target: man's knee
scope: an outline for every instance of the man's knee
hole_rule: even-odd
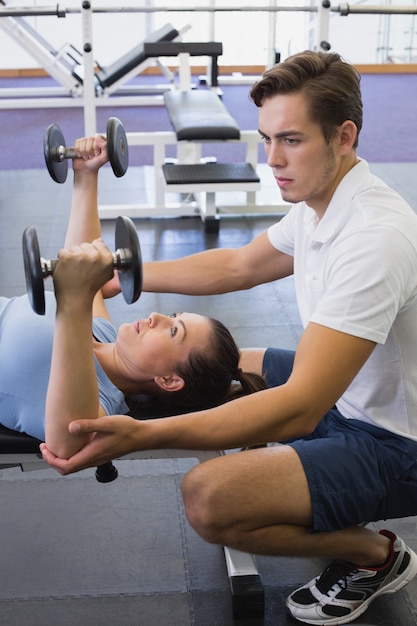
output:
[[[209,543],[221,543],[221,533],[218,513],[216,516],[216,482],[206,467],[206,462],[193,468],[184,478],[181,486],[186,515],[190,524],[197,533]]]

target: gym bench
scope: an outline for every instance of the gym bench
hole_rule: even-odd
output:
[[[273,214],[279,218],[289,209],[284,203],[271,205],[256,202],[256,193],[260,188],[260,179],[256,171],[258,163],[259,133],[255,130],[241,131],[236,122],[213,89],[193,89],[185,91],[168,91],[163,96],[173,129],[172,131],[143,132],[127,132],[128,146],[151,146],[153,150],[153,187],[150,191],[150,200],[145,204],[129,204],[99,205],[99,214],[102,219],[113,219],[122,214],[135,218],[200,216],[206,232],[218,233],[221,214]],[[239,143],[245,146],[245,161],[241,163],[204,163],[201,157],[203,144],[225,143]],[[218,192],[244,193],[246,201],[239,204],[220,206],[215,199]],[[176,146],[176,158],[167,160],[167,146]],[[179,194],[179,201],[168,202],[166,194]]]
[[[184,148],[177,163],[164,164],[163,171],[167,192],[200,194],[200,205],[206,232],[219,232],[219,217],[217,213],[215,194],[220,191],[235,191],[254,192],[260,188],[260,180],[253,165],[249,162],[231,164],[227,163],[201,163],[200,142],[239,141],[241,137],[239,127],[218,96],[212,90],[200,90],[196,91],[178,91],[164,94],[164,99],[170,120],[179,143]]]
[[[224,547],[224,553],[232,597],[232,604],[233,616],[237,618],[252,616],[257,617],[262,617],[264,612],[264,590],[253,555]],[[22,471],[31,471],[45,469],[49,467],[43,460],[39,450],[40,441],[28,435],[8,429],[0,424],[0,470],[4,470],[14,467],[20,467]],[[121,458],[124,460],[138,460],[180,458],[194,458],[201,462],[225,453],[217,451],[166,450],[162,449],[132,453]],[[96,477],[99,482],[109,482],[117,478],[117,470],[111,462],[96,469]]]

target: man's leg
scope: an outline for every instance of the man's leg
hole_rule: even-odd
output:
[[[361,526],[352,526],[342,530],[312,533],[312,508],[309,488],[303,467],[296,451],[291,447],[283,445],[232,454],[217,458],[197,466],[183,479],[183,494],[187,516],[194,529],[207,541],[254,553],[275,556],[320,557],[332,559],[331,563],[322,574],[292,593],[287,599],[287,608],[294,617],[303,623],[334,626],[351,622],[364,612],[372,601],[380,595],[397,591],[413,579],[417,572],[417,557],[402,540],[389,531],[374,532]]]
[[[283,445],[225,455],[202,464],[192,469],[183,481],[183,494],[187,516],[192,526],[205,540],[252,553],[280,556],[319,557],[336,558],[352,561],[358,564],[381,563],[387,558],[390,548],[389,539],[362,527],[355,526],[339,531],[324,533],[311,533],[312,515],[310,492],[302,464],[295,450],[288,446]]]

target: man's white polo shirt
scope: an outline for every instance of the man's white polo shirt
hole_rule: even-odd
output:
[[[417,440],[417,216],[405,201],[382,181],[370,173],[368,164],[362,160],[341,181],[322,219],[318,220],[314,211],[303,202],[296,204],[282,220],[269,228],[268,235],[273,246],[294,258],[294,272],[297,301],[303,326],[313,322],[342,332],[374,341],[377,345],[370,358],[337,404],[340,411],[345,417],[363,420]]]

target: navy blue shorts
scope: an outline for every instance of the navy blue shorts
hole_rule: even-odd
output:
[[[301,459],[310,489],[313,513],[313,531],[319,532],[335,530],[362,523],[417,515],[417,442],[391,433],[383,429],[355,420],[345,419],[335,407],[325,415],[312,434],[305,438],[282,442],[292,446]],[[289,350],[267,349],[264,357],[263,368],[268,385],[273,387],[285,383],[292,371],[294,354]]]

